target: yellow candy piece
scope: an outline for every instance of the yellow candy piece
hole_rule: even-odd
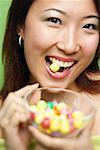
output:
[[[38,125],[39,124],[43,121],[44,117],[44,115],[42,114],[38,114],[37,116],[36,114],[35,121]]]
[[[78,129],[82,129],[85,125],[83,119],[75,119],[73,123],[74,127]]]
[[[67,120],[66,115],[62,114],[59,116],[60,122]]]
[[[75,119],[78,118],[82,118],[83,117],[83,113],[79,111],[75,111],[72,113],[72,117]]]
[[[59,128],[59,123],[54,121],[51,121],[50,128],[51,131],[54,132],[58,131],[60,127]]]
[[[67,105],[64,103],[62,102],[60,103],[56,106],[59,111],[63,109],[67,109]]]
[[[40,110],[45,110],[47,106],[47,104],[44,100],[40,100],[37,104],[37,108]]]
[[[37,112],[38,110],[37,106],[35,105],[30,105],[30,108],[33,112]]]
[[[58,131],[60,127],[59,117],[54,116],[51,121],[50,128],[51,131],[54,132]]]
[[[53,132],[49,129],[47,129],[44,131],[48,134],[51,134]]]
[[[50,134],[53,132],[49,129],[45,129],[40,125],[39,124],[38,129],[45,133]]]
[[[52,63],[50,66],[51,71],[56,72],[60,69],[60,66],[55,63]]]
[[[66,120],[62,120],[60,124],[60,129],[59,129],[62,134],[66,134],[70,132],[70,125],[68,121]]]
[[[45,112],[47,113],[44,113],[44,116],[47,117],[51,118],[55,115],[55,111],[52,109],[49,110]]]

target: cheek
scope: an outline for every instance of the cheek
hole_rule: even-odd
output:
[[[28,31],[26,27],[26,31],[24,35],[25,35],[24,38],[24,43],[26,48],[27,46],[27,49],[31,51],[32,50],[33,50],[39,53],[42,53],[47,50],[50,46],[54,44],[56,40],[55,39],[56,35],[57,37],[57,33],[50,30],[47,29],[49,28],[43,27],[41,24],[41,27],[35,26],[28,27]]]
[[[97,36],[95,36],[95,37],[87,39],[87,37],[84,41],[84,53],[86,56],[91,58],[94,57],[95,54],[98,46],[99,41],[99,37]]]

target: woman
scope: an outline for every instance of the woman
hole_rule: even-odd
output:
[[[35,148],[38,149],[46,148],[48,149],[73,150],[75,149],[80,150],[84,149],[87,150],[92,149],[92,145],[90,139],[90,135],[100,135],[100,131],[98,127],[100,123],[99,119],[100,113],[99,109],[100,105],[99,98],[100,100],[100,74],[98,66],[97,61],[100,56],[99,41],[99,31],[100,4],[99,0],[82,0],[78,1],[64,0],[66,1],[58,0],[46,0],[48,1],[40,0],[13,0],[9,11],[9,15],[7,27],[4,42],[3,54],[4,58],[5,70],[5,82],[3,87],[1,91],[1,99],[2,103],[0,113],[0,124],[2,131],[2,135],[5,139],[7,150],[14,150],[18,149],[23,150],[27,150],[30,143],[30,139],[35,138],[42,146]],[[28,111],[26,110],[21,102],[21,98],[24,94],[30,90],[38,88],[38,86],[43,87],[64,88],[72,90],[82,94],[86,95],[90,94],[93,98],[94,102],[97,106],[97,110],[94,125],[93,124],[88,127],[78,139],[68,139],[52,138],[40,132],[32,126],[27,126],[30,117]],[[54,72],[51,68],[51,64],[55,63],[60,68]],[[33,84],[37,82],[40,84]],[[32,84],[34,85],[27,85]]]

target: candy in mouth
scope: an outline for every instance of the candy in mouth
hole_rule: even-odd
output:
[[[58,64],[54,63],[53,62],[50,66],[50,70],[53,72],[56,72],[60,70],[60,66]]]
[[[54,73],[58,72],[62,72],[66,69],[70,69],[72,67],[75,62],[73,61],[65,61],[67,62],[61,61],[53,57],[50,57],[46,56],[46,61],[48,65],[50,70]]]

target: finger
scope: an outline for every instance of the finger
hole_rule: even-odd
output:
[[[29,129],[36,140],[42,145],[43,145],[43,147],[54,149],[60,150],[58,149],[63,150],[64,150],[66,146],[67,147],[68,145],[68,147],[72,145],[72,142],[74,145],[75,141],[76,140],[65,139],[67,138],[61,138],[51,137],[39,131],[39,130],[32,126],[29,126]],[[65,149],[67,150],[67,148]],[[75,148],[75,145],[74,146]]]
[[[10,121],[12,116],[14,116],[14,113],[17,112],[21,115],[22,113],[26,115],[28,114],[30,119],[29,111],[26,106],[25,103],[20,99],[22,98],[15,97],[13,93],[11,93],[9,97],[10,97],[10,99],[8,98],[5,104],[4,106],[3,104],[3,108],[0,113],[0,119],[1,123],[0,123],[3,128],[9,124],[9,120]]]
[[[11,104],[14,100],[15,98],[13,93],[11,93],[13,92],[9,93],[2,106],[0,113],[0,121],[2,118],[3,117],[7,115],[7,111],[9,108]]]
[[[29,120],[30,119],[30,115],[29,112],[28,112],[22,107],[15,104],[17,103],[12,103],[11,105],[7,110],[5,116],[2,117],[1,123],[1,127],[6,129],[6,127],[7,129],[9,125],[11,127],[19,125],[22,121],[23,123]]]
[[[27,123],[29,119],[29,116],[26,112],[26,114],[21,112],[19,113],[20,112],[15,112],[10,121],[10,124],[14,127],[18,126],[19,125],[21,124],[19,123]]]
[[[39,84],[40,83],[35,83],[37,84],[29,85],[28,85],[24,87],[19,90],[14,92],[17,96],[21,97],[25,94],[31,90],[35,90],[34,89],[38,88]]]
[[[14,94],[15,93],[10,93],[6,99],[3,105],[2,110],[2,116],[5,117],[3,116],[10,117],[10,113],[11,115],[17,108],[17,107],[21,109],[23,109],[23,111],[28,110],[24,108],[26,108],[24,105],[24,103],[21,98],[16,97]],[[0,115],[1,117],[1,112]]]

